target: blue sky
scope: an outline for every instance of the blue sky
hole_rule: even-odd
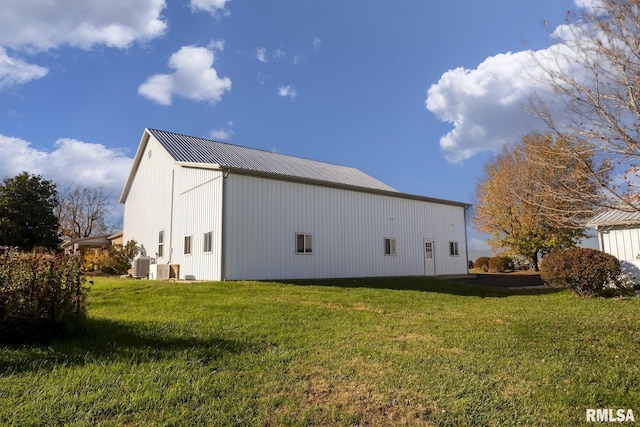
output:
[[[153,127],[358,168],[403,192],[473,203],[484,163],[499,148],[540,125],[523,110],[532,91],[531,52],[543,53],[558,43],[559,28],[573,23],[580,10],[571,0],[495,1],[326,1],[296,0],[253,1],[237,0],[129,0],[121,3],[110,0],[52,0],[46,5],[20,0],[5,0],[0,17],[0,177],[12,176],[24,170],[58,182],[104,187],[110,193],[118,216],[117,200],[144,127]],[[470,247],[483,248],[482,236],[469,229]]]

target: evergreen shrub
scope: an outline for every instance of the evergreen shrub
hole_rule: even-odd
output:
[[[139,248],[137,245],[136,241],[130,240],[124,246],[121,244],[117,244],[113,245],[109,248],[108,255],[104,264],[101,269],[104,272],[108,274],[114,274],[123,275],[128,273],[128,271],[132,266],[134,259],[139,252]]]

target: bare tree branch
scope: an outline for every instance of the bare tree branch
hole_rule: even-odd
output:
[[[60,225],[60,233],[68,239],[77,239],[106,233],[107,231],[105,220],[108,208],[108,199],[102,187],[96,188],[85,188],[78,186],[67,185],[59,194],[59,201],[56,213],[59,219]]]
[[[542,82],[556,94],[555,98],[544,101],[539,97],[532,100],[534,111],[547,125],[558,141],[566,140],[571,134],[572,143],[554,146],[554,151],[547,154],[550,158],[556,155],[569,156],[575,161],[584,164],[581,173],[598,185],[596,193],[588,193],[577,187],[570,191],[568,186],[562,194],[568,202],[579,203],[584,200],[598,207],[639,210],[640,179],[638,175],[640,159],[640,10],[637,4],[628,0],[602,0],[587,8],[579,20],[561,27],[561,42],[556,48],[547,50],[547,56],[534,56],[542,72]]]

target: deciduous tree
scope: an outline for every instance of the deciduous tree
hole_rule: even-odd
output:
[[[68,185],[60,192],[59,201],[56,212],[59,219],[61,235],[69,239],[76,239],[107,233],[107,228],[105,220],[108,208],[108,199],[102,188],[90,188]]]
[[[36,246],[40,246],[53,249],[57,248],[60,240],[58,234],[58,221],[54,212],[57,202],[57,192],[55,184],[40,177],[24,172],[12,178],[5,178],[0,188],[0,245],[19,247],[24,250],[30,250]]]
[[[592,166],[590,157],[593,153],[585,147],[580,147],[581,143],[570,139],[557,140],[548,135],[531,134],[523,138],[520,144],[505,148],[493,159],[485,164],[485,175],[477,188],[477,203],[473,220],[477,229],[492,236],[489,242],[492,247],[505,250],[509,253],[528,257],[534,269],[538,271],[538,257],[557,249],[573,246],[585,235],[585,219],[593,214],[593,206],[590,201],[574,204],[576,198],[584,191],[592,191],[597,184],[584,178],[583,168]],[[572,145],[570,150],[581,151],[584,157],[576,162],[572,153],[566,155],[564,145]],[[554,152],[553,157],[546,157],[549,152]]]

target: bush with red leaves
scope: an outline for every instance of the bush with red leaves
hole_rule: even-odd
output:
[[[86,317],[85,302],[88,290],[84,285],[85,279],[81,273],[79,262],[75,259],[55,254],[15,253],[7,251],[0,255],[0,342],[45,340],[77,331],[80,324]]]
[[[611,296],[625,294],[627,290],[621,281],[621,270],[619,260],[613,256],[597,250],[588,248],[568,248],[568,249],[556,251],[543,258],[540,268],[543,281],[548,285],[554,287],[571,289],[578,294],[584,296]]]

